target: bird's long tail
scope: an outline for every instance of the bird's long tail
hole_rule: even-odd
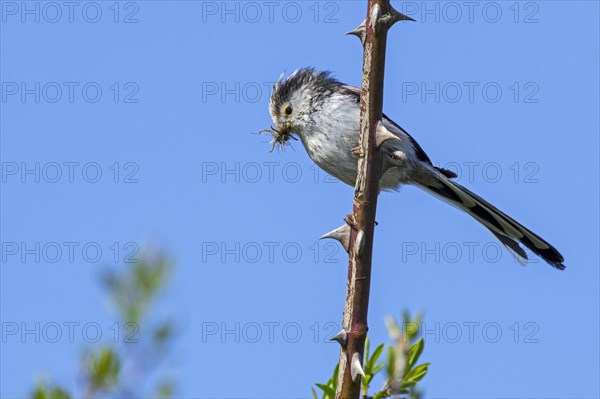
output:
[[[436,173],[436,177],[423,182],[419,186],[434,195],[468,213],[492,232],[507,249],[523,263],[527,262],[527,255],[517,241],[521,243],[554,267],[561,270],[565,269],[564,259],[557,249],[540,237],[501,211],[479,196],[457,183],[450,180],[441,173]]]

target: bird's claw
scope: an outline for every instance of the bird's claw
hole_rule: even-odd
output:
[[[364,157],[364,153],[360,144],[359,146],[355,147],[352,149],[352,153],[355,157],[359,158],[363,158]]]
[[[351,228],[355,228],[356,227],[356,223],[354,218],[354,214],[348,214],[344,219],[344,220]]]

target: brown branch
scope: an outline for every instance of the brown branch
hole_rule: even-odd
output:
[[[368,9],[366,21],[352,33],[360,37],[364,47],[363,71],[360,107],[360,143],[363,156],[358,159],[358,174],[356,182],[353,206],[353,214],[348,217],[351,230],[349,248],[348,285],[343,321],[343,338],[338,341],[342,344],[336,399],[355,399],[360,397],[362,368],[365,342],[368,329],[367,321],[371,275],[372,252],[377,201],[381,171],[381,156],[376,144],[376,132],[377,126],[382,117],[384,76],[387,31],[397,21],[408,18],[399,13],[390,6],[389,0],[368,0]]]

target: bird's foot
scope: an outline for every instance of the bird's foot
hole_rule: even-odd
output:
[[[356,157],[358,158],[362,158],[364,157],[364,153],[362,149],[361,145],[357,145],[359,146],[353,148],[352,150],[352,154]]]
[[[348,226],[349,225],[351,228],[355,228],[356,227],[356,223],[354,218],[354,214],[348,214],[344,219],[344,220]]]

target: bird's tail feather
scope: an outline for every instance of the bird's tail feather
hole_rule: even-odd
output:
[[[437,173],[436,179],[428,179],[419,186],[434,195],[468,213],[490,230],[509,251],[522,263],[527,262],[527,255],[517,241],[521,243],[554,267],[561,270],[565,269],[563,256],[551,245],[543,239],[474,193],[457,183],[450,180],[441,174]]]

